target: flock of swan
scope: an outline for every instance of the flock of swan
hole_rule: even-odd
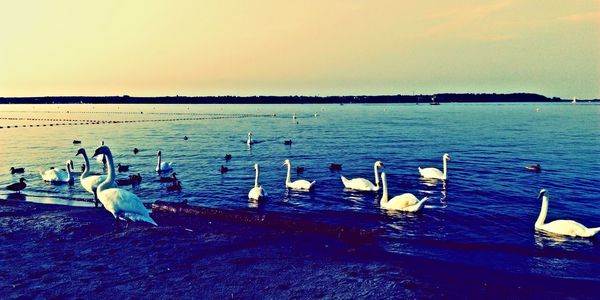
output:
[[[151,218],[148,211],[140,200],[134,193],[118,187],[115,180],[116,176],[113,156],[109,147],[103,144],[96,149],[92,157],[106,164],[107,170],[107,175],[93,175],[90,171],[89,158],[84,148],[79,149],[75,156],[82,155],[85,165],[80,176],[80,183],[87,192],[93,195],[96,207],[101,203],[103,207],[113,215],[118,226],[120,220],[142,221],[157,226],[156,222]],[[385,172],[379,172],[385,165],[380,161],[376,161],[373,166],[374,176],[374,183],[364,178],[347,178],[341,175],[341,181],[346,189],[359,192],[379,192],[382,188],[382,193],[379,204],[381,209],[408,212],[420,212],[428,198],[419,199],[411,193],[406,193],[390,198],[388,194],[388,189]],[[548,192],[542,188],[538,197],[542,202],[540,213],[535,223],[535,229],[546,233],[577,237],[592,237],[600,231],[600,227],[590,228],[571,220],[556,220],[545,224],[548,209],[549,197]],[[75,178],[72,174],[73,162],[70,160],[65,163],[66,170],[52,168],[39,173],[43,180],[52,183],[68,183],[73,184]],[[314,190],[316,182],[302,179],[291,181],[291,162],[287,158],[281,165],[287,166],[287,173],[285,181],[285,188],[301,192],[310,192]],[[452,160],[449,154],[442,155],[443,171],[436,168],[417,168],[422,178],[444,180],[448,179],[447,168],[447,161]],[[254,185],[248,193],[248,199],[258,201],[266,199],[269,195],[259,182],[260,169],[258,164],[254,164],[255,174]],[[159,173],[167,173],[174,170],[172,162],[162,162],[162,153],[158,150],[155,171]],[[7,186],[8,190],[19,191],[26,187],[25,179],[21,178],[19,182]],[[253,145],[252,133],[248,133],[246,144]],[[11,168],[11,173],[15,170],[22,173],[20,169]],[[174,175],[173,179],[177,182]]]

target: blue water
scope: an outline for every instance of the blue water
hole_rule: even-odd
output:
[[[120,121],[204,117],[209,119],[117,124],[0,128],[0,184],[4,186],[19,179],[7,171],[12,166],[25,167],[29,186],[24,192],[26,201],[89,204],[90,197],[77,182],[74,186],[54,186],[43,183],[37,172],[52,166],[62,167],[66,159],[73,159],[78,170],[83,160],[74,156],[80,146],[91,153],[103,139],[115,155],[115,162],[130,165],[130,173],[141,173],[144,179],[139,187],[131,188],[145,203],[160,200],[177,202],[185,200],[192,204],[214,207],[284,212],[318,220],[384,230],[380,242],[388,251],[449,261],[499,270],[559,277],[585,278],[600,281],[600,244],[598,239],[559,238],[536,233],[533,227],[541,206],[536,196],[542,187],[550,191],[549,219],[573,219],[591,227],[600,226],[600,190],[597,180],[600,176],[600,106],[588,104],[446,104],[438,106],[406,104],[388,105],[39,105],[0,105],[0,118],[18,118]],[[373,178],[374,160],[384,161],[391,196],[407,192],[431,197],[421,214],[389,213],[378,208],[378,196],[344,192],[339,176]],[[285,192],[284,185],[286,169],[280,164],[287,157],[294,167],[300,165],[307,169],[300,177],[318,182],[314,193]],[[182,193],[169,193],[154,172],[156,150],[162,150],[164,161],[172,161],[183,186]],[[417,167],[442,167],[441,157],[445,153],[452,155],[447,183],[420,180]],[[254,180],[253,163],[260,163],[262,184],[269,193],[270,199],[257,207],[246,198]],[[0,126],[65,123],[70,121],[0,119]],[[247,131],[252,131],[258,143],[249,149],[244,142]],[[541,163],[542,173],[527,172],[524,166]],[[343,163],[343,171],[330,172],[329,163]],[[92,171],[102,172],[102,165],[92,160]],[[218,169],[222,163],[231,169],[222,176]],[[234,158],[226,163],[222,156],[230,152]],[[282,145],[286,139],[293,139],[293,146]],[[3,190],[0,197],[16,197]],[[82,145],[72,145],[73,139],[82,140]],[[135,146],[142,151],[136,155],[131,152]],[[299,116],[295,122],[291,117],[294,112]],[[222,115],[232,118],[214,119]],[[254,115],[241,118],[239,114]],[[292,171],[292,179],[299,177]]]

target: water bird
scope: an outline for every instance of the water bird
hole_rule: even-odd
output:
[[[417,197],[410,193],[405,193],[388,200],[388,192],[385,172],[381,172],[381,179],[383,187],[383,193],[380,202],[380,207],[384,209],[391,210],[396,210],[408,212],[416,212],[422,209],[425,203],[428,199],[428,197],[425,197],[420,200]]]
[[[127,179],[116,179],[115,181],[118,187],[119,186],[132,185],[131,179],[129,178],[125,178]]]
[[[19,181],[19,182],[11,184],[6,187],[7,190],[13,191],[19,193],[20,193],[21,190],[25,189],[27,185],[26,185],[25,181],[27,180],[25,178],[21,177]]]
[[[301,166],[297,166],[296,169],[296,173],[298,174],[302,174],[304,172],[305,168],[306,167]]]
[[[228,161],[232,159],[232,155],[230,154],[226,154],[224,157],[225,160]]]
[[[103,155],[107,157],[108,173],[105,181],[100,184],[97,189],[97,194],[99,201],[103,204],[104,208],[114,216],[117,226],[120,220],[144,221],[151,224],[157,226],[156,222],[151,218],[147,210],[136,195],[126,190],[114,187],[115,171],[111,150],[106,146],[101,146],[95,150],[94,156]]]
[[[285,140],[284,143],[284,145],[292,145],[293,141],[292,143],[292,140]]]
[[[100,183],[106,180],[107,176],[105,175],[90,175],[90,166],[89,159],[86,152],[84,148],[80,148],[76,154],[76,156],[81,155],[84,160],[84,169],[80,177],[80,183],[85,190],[89,193],[94,194],[94,201],[95,207],[98,207],[99,201],[97,197],[96,190]],[[110,187],[117,187],[114,185]]]
[[[385,167],[381,161],[375,161],[373,169],[374,167],[375,184],[371,183],[368,179],[360,178],[348,179],[341,175],[341,179],[346,189],[349,189],[357,191],[373,192],[377,192],[380,188],[379,183],[380,183],[379,178],[378,167]]]
[[[295,114],[294,112],[292,117],[294,120],[297,119],[296,112]]]
[[[254,140],[252,138],[252,132],[248,132],[247,136],[247,140],[246,142],[249,147],[251,145],[254,144]]]
[[[181,191],[182,187],[182,186],[180,181],[177,181],[172,184],[174,185],[168,186],[166,188],[168,192]]]
[[[183,137],[184,140],[188,140],[188,137],[186,136]]]
[[[133,151],[134,155],[138,154],[140,150],[138,148],[134,148]]]
[[[16,167],[11,167],[10,169],[10,173],[13,174],[20,173],[24,173],[25,169],[21,167],[14,168]]]
[[[436,168],[418,168],[420,175],[424,178],[437,179],[446,180],[447,178],[447,161],[451,160],[451,158],[449,154],[445,153],[443,156],[443,172]]]
[[[155,169],[156,172],[167,172],[173,170],[172,163],[173,162],[167,162],[169,163],[163,162],[162,163],[161,153],[162,155],[161,151],[158,151],[157,154],[157,165]]]
[[[248,194],[248,198],[252,200],[261,200],[267,197],[268,195],[267,193],[263,187],[259,185],[259,165],[255,163],[254,167],[255,171],[255,182],[254,187],[250,190]]]
[[[564,235],[574,237],[592,237],[600,231],[600,227],[592,228],[588,228],[581,224],[572,220],[556,220],[549,223],[544,223],[547,215],[549,199],[548,193],[544,188],[539,192],[538,199],[542,199],[542,204],[540,213],[535,223],[535,229],[546,232],[560,235]]]
[[[139,185],[141,182],[142,181],[142,177],[140,173],[136,174],[134,174],[129,176],[129,178],[132,184],[135,185]]]
[[[331,163],[329,167],[330,170],[333,171],[341,171],[342,169],[342,164],[332,163]]]
[[[286,188],[299,191],[309,191],[313,189],[316,182],[316,181],[309,182],[309,181],[301,179],[292,182],[291,179],[291,163],[289,159],[286,159],[282,164],[282,165],[287,166],[287,172],[285,184]]]
[[[71,143],[76,144],[81,144],[81,141],[79,140],[73,140],[73,142]]]
[[[129,171],[129,166],[127,165],[121,165],[120,162],[117,166],[118,173],[119,172],[125,172]]]
[[[541,172],[541,168],[540,164],[536,164],[536,165],[527,166],[526,169],[532,171],[537,172]]]
[[[223,174],[229,171],[229,169],[223,165],[221,165],[220,170],[221,174]]]
[[[56,184],[67,183],[71,184],[74,182],[74,178],[71,172],[72,161],[70,160],[66,162],[66,171],[62,170],[57,170],[53,168],[39,173],[44,181]]]
[[[159,182],[166,183],[176,182],[177,181],[177,177],[175,176],[178,174],[174,172],[171,177],[161,177],[159,178]]]

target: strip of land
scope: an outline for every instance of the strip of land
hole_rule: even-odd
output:
[[[122,104],[159,104],[163,103],[170,104],[320,104],[343,103],[413,103],[418,104],[443,103],[458,103],[489,102],[493,103],[512,102],[566,102],[566,100],[555,97],[549,97],[532,93],[512,93],[506,94],[484,93],[477,94],[473,93],[441,93],[433,95],[362,95],[340,96],[173,96],[137,97],[125,95],[119,96],[57,96],[35,97],[0,97],[0,104],[18,103],[23,104],[74,104],[78,103],[99,104],[107,103]],[[598,101],[598,99],[582,100],[578,101]]]

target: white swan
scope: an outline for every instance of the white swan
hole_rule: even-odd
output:
[[[173,170],[172,163],[173,162],[167,162],[169,163],[163,162],[162,163],[161,152],[162,151],[158,151],[157,154],[157,165],[155,169],[156,172],[166,172],[171,171]]]
[[[435,168],[425,168],[421,169],[420,166],[418,169],[421,176],[425,178],[436,179],[446,180],[447,178],[447,161],[452,159],[451,158],[447,153],[443,155],[443,174],[439,169]]]
[[[255,184],[253,188],[249,191],[248,195],[248,199],[259,200],[266,198],[268,195],[264,188],[261,186],[259,186],[259,166],[260,165],[256,164],[254,166],[256,174],[255,177]]]
[[[378,167],[384,167],[383,163],[377,160],[374,164],[374,168],[375,184],[371,183],[368,179],[360,178],[348,179],[341,175],[341,179],[346,189],[350,189],[358,191],[377,191],[380,189],[379,182]]]
[[[306,191],[310,191],[314,186],[316,182],[316,181],[309,182],[309,181],[301,179],[292,182],[291,179],[291,164],[288,158],[283,163],[283,165],[287,165],[287,175],[285,184],[287,188],[294,190]]]
[[[386,176],[384,172],[381,172],[381,177],[383,188],[383,193],[382,197],[380,201],[380,207],[385,209],[392,210],[398,210],[408,212],[416,212],[422,209],[425,203],[428,199],[428,197],[424,197],[423,199],[419,200],[417,197],[410,193],[405,193],[401,195],[393,197],[392,199],[388,200],[388,192],[387,187]]]
[[[115,170],[112,155],[109,148],[106,146],[101,146],[94,152],[94,157],[101,154],[104,154],[107,160],[108,170],[108,174],[104,182],[100,183],[97,189],[97,197],[107,211],[112,213],[118,225],[119,219],[137,221],[143,221],[157,226],[156,222],[149,216],[149,213],[140,200],[136,195],[126,190],[118,188],[114,188],[115,184]]]
[[[600,227],[592,228],[588,228],[581,224],[572,220],[556,220],[549,223],[544,223],[547,215],[549,198],[548,193],[545,189],[542,189],[539,194],[538,199],[542,198],[542,204],[540,213],[535,223],[535,229],[538,230],[561,235],[583,237],[592,237],[600,231]]]
[[[72,164],[73,164],[71,160],[66,162],[66,167],[67,171],[59,169],[50,169],[39,173],[43,180],[52,183],[67,183],[72,184],[74,181],[74,177],[72,176],[71,169]]]
[[[249,146],[254,144],[254,140],[252,138],[252,132],[248,132],[247,139],[246,144],[247,142],[248,147]]]
[[[98,199],[96,194],[96,190],[99,184],[105,180],[107,176],[105,175],[90,175],[90,166],[89,159],[86,152],[84,148],[80,148],[75,156],[82,155],[85,162],[85,169],[82,173],[80,177],[80,182],[84,189],[88,192],[94,195],[94,203],[97,208],[98,206]],[[109,187],[117,187],[115,185]]]

